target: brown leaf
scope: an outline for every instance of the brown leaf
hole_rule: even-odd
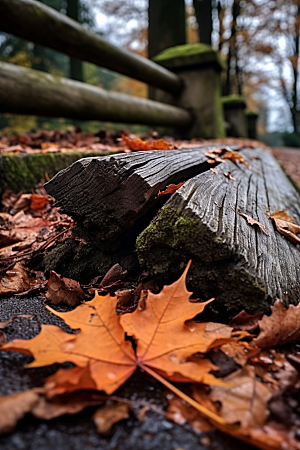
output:
[[[27,271],[23,265],[17,262],[12,269],[7,270],[6,275],[0,279],[0,295],[4,295],[16,293],[28,290],[30,287],[30,279],[28,275]]]
[[[114,425],[120,421],[129,418],[129,404],[118,402],[113,404],[104,406],[100,408],[94,413],[93,418],[95,424],[97,428],[97,432],[102,435],[107,436],[111,434],[113,430]]]
[[[227,423],[240,423],[242,427],[247,427],[260,426],[264,425],[268,415],[267,408],[267,403],[271,396],[267,387],[256,378],[254,368],[249,365],[225,377],[224,381],[230,383],[230,387],[218,386],[213,386],[210,396],[214,402],[219,402],[222,404],[221,411],[221,415]]]
[[[231,205],[229,205],[232,210],[236,213],[243,217],[247,220],[247,223],[253,226],[255,225],[259,227],[268,237],[269,235],[267,229],[259,222],[251,217],[251,216],[245,214],[235,210],[234,209]]]
[[[254,345],[261,348],[266,348],[289,343],[299,339],[300,335],[300,304],[296,306],[290,304],[288,309],[286,309],[281,301],[277,299],[275,303],[271,308],[272,314],[269,316],[264,315],[262,319],[259,322],[260,332],[257,338],[253,340]]]
[[[110,286],[115,283],[121,281],[127,274],[127,270],[123,271],[122,267],[117,263],[110,268],[103,278],[100,284],[100,287],[106,287]]]
[[[34,406],[38,404],[39,400],[39,392],[44,391],[39,388],[7,395],[0,397],[0,435],[9,433],[13,431],[19,420],[24,417],[25,414],[31,411]]]
[[[258,326],[258,321],[261,320],[263,316],[263,312],[260,312],[253,315],[250,315],[243,310],[234,317],[231,320],[229,324],[231,326],[236,330],[242,330],[250,332],[254,331]]]
[[[222,160],[230,160],[234,162],[239,162],[243,164],[249,169],[251,170],[251,168],[244,157],[239,153],[235,151],[228,149],[224,155],[222,156]]]
[[[164,195],[168,194],[172,194],[180,188],[186,182],[182,182],[178,184],[177,185],[173,184],[168,185],[164,191],[159,191],[156,197],[157,198],[158,198]]]
[[[54,271],[51,271],[49,279],[47,283],[47,287],[48,289],[46,295],[46,301],[53,305],[57,305],[63,303],[73,307],[81,303],[84,299],[85,295],[80,286],[78,282],[69,278],[61,278],[61,276]]]
[[[50,204],[49,197],[47,196],[42,196],[34,193],[31,195],[30,208],[30,209],[34,210],[38,210],[46,208],[44,207]]]
[[[167,411],[167,417],[174,422],[178,424],[182,425],[188,422],[191,427],[193,428],[196,433],[203,433],[211,431],[212,427],[210,423],[205,419],[203,417],[197,410],[177,396],[170,392],[167,395],[169,405]]]
[[[225,174],[224,172],[224,176],[231,180],[235,181],[236,179],[232,176],[230,172],[226,172]]]
[[[275,212],[269,215],[269,218],[273,220],[275,224],[277,231],[283,235],[293,243],[296,244],[300,243],[300,239],[297,235],[300,231],[300,226],[296,224],[294,219],[288,214],[286,210],[276,210]]]
[[[216,169],[212,168],[210,168],[210,171],[215,174],[218,174],[218,171]]]

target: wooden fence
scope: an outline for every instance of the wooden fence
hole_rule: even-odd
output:
[[[186,109],[168,104],[105,90],[91,85],[2,62],[0,66],[0,111],[5,112],[89,120],[99,120],[117,122],[172,126],[179,128],[188,128],[193,122],[193,115]],[[119,48],[107,42],[98,35],[86,29],[77,22],[49,7],[34,0],[0,0],[0,30],[64,53],[68,55],[126,75],[168,92],[174,95],[179,95],[183,88],[182,80],[177,74],[152,61]]]

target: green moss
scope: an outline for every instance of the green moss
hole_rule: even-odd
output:
[[[246,116],[256,118],[260,115],[258,113],[250,110],[247,110],[246,112]]]
[[[72,151],[64,153],[44,153],[17,155],[0,155],[0,194],[1,196],[5,189],[10,189],[14,192],[31,192],[35,185],[43,179],[51,178],[59,171],[69,166],[76,161],[84,157],[97,156],[96,152],[79,152]]]
[[[194,44],[180,45],[168,48],[157,55],[153,59],[156,61],[164,60],[174,58],[174,57],[183,56],[196,55],[204,53],[210,53],[214,52],[211,46],[201,43],[197,43],[199,44]]]
[[[152,59],[167,68],[176,70],[182,68],[189,66],[209,66],[207,65],[215,66],[219,70],[225,69],[226,65],[225,61],[221,58],[220,54],[212,49],[213,48],[206,44],[190,44],[186,45],[182,45],[169,48],[165,50]]]
[[[221,97],[221,103],[222,103],[224,108],[237,107],[241,107],[245,108],[246,107],[246,103],[244,98],[242,96],[235,94],[227,96],[225,96]]]

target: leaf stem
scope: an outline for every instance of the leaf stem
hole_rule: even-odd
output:
[[[204,407],[196,401],[177,388],[172,384],[148,367],[141,364],[139,364],[139,367],[164,385],[173,392],[192,406],[200,412],[205,416],[210,418],[219,424],[226,425],[226,422],[219,416]]]

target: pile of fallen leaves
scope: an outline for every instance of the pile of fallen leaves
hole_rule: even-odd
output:
[[[67,131],[59,130],[42,130],[35,132],[20,133],[12,135],[6,136],[0,134],[0,154],[25,154],[63,152],[74,150],[82,152],[86,151],[90,152],[93,151],[98,153],[105,152],[125,152],[155,150],[166,150],[186,148],[194,148],[204,145],[210,145],[214,144],[225,145],[237,145],[240,149],[245,147],[264,146],[262,143],[251,139],[229,138],[225,138],[216,140],[194,139],[190,141],[176,140],[174,138],[167,136],[162,139],[157,139],[157,132],[153,131],[150,136],[142,139],[136,135],[123,131],[119,131],[115,130],[109,131],[102,129],[93,134],[84,132],[79,128],[71,128]]]
[[[4,344],[0,349],[25,353],[33,356],[34,360],[27,367],[39,367],[56,363],[72,362],[76,366],[69,368],[61,368],[47,379],[43,387],[9,395],[0,398],[0,429],[2,433],[10,432],[21,417],[29,412],[37,418],[50,419],[66,413],[73,414],[90,405],[102,405],[94,416],[99,432],[106,434],[117,421],[128,417],[130,401],[111,395],[137,370],[142,370],[163,384],[172,394],[168,394],[169,406],[167,411],[158,411],[180,423],[187,421],[193,426],[210,427],[206,421],[228,434],[263,449],[300,449],[297,431],[300,421],[299,387],[300,355],[293,343],[300,337],[300,306],[291,306],[287,310],[280,301],[273,306],[271,316],[260,314],[250,316],[243,312],[236,316],[229,325],[200,321],[203,310],[213,299],[205,302],[191,301],[185,283],[188,266],[180,279],[157,294],[148,291],[141,296],[137,308],[132,312],[116,314],[117,296],[95,294],[93,300],[84,302],[72,311],[61,313],[47,307],[52,313],[61,318],[72,328],[79,331],[75,334],[66,333],[56,326],[43,324],[40,334],[30,340],[17,340]],[[119,400],[106,405],[105,400]]]
[[[44,287],[46,280],[42,271],[34,270],[42,261],[44,252],[48,250],[61,239],[66,239],[73,224],[73,220],[68,216],[59,214],[58,210],[54,205],[54,200],[46,192],[41,184],[36,187],[34,193],[28,194],[15,194],[10,191],[6,191],[2,198],[3,212],[0,212],[0,296],[11,294],[26,294],[39,291]]]

